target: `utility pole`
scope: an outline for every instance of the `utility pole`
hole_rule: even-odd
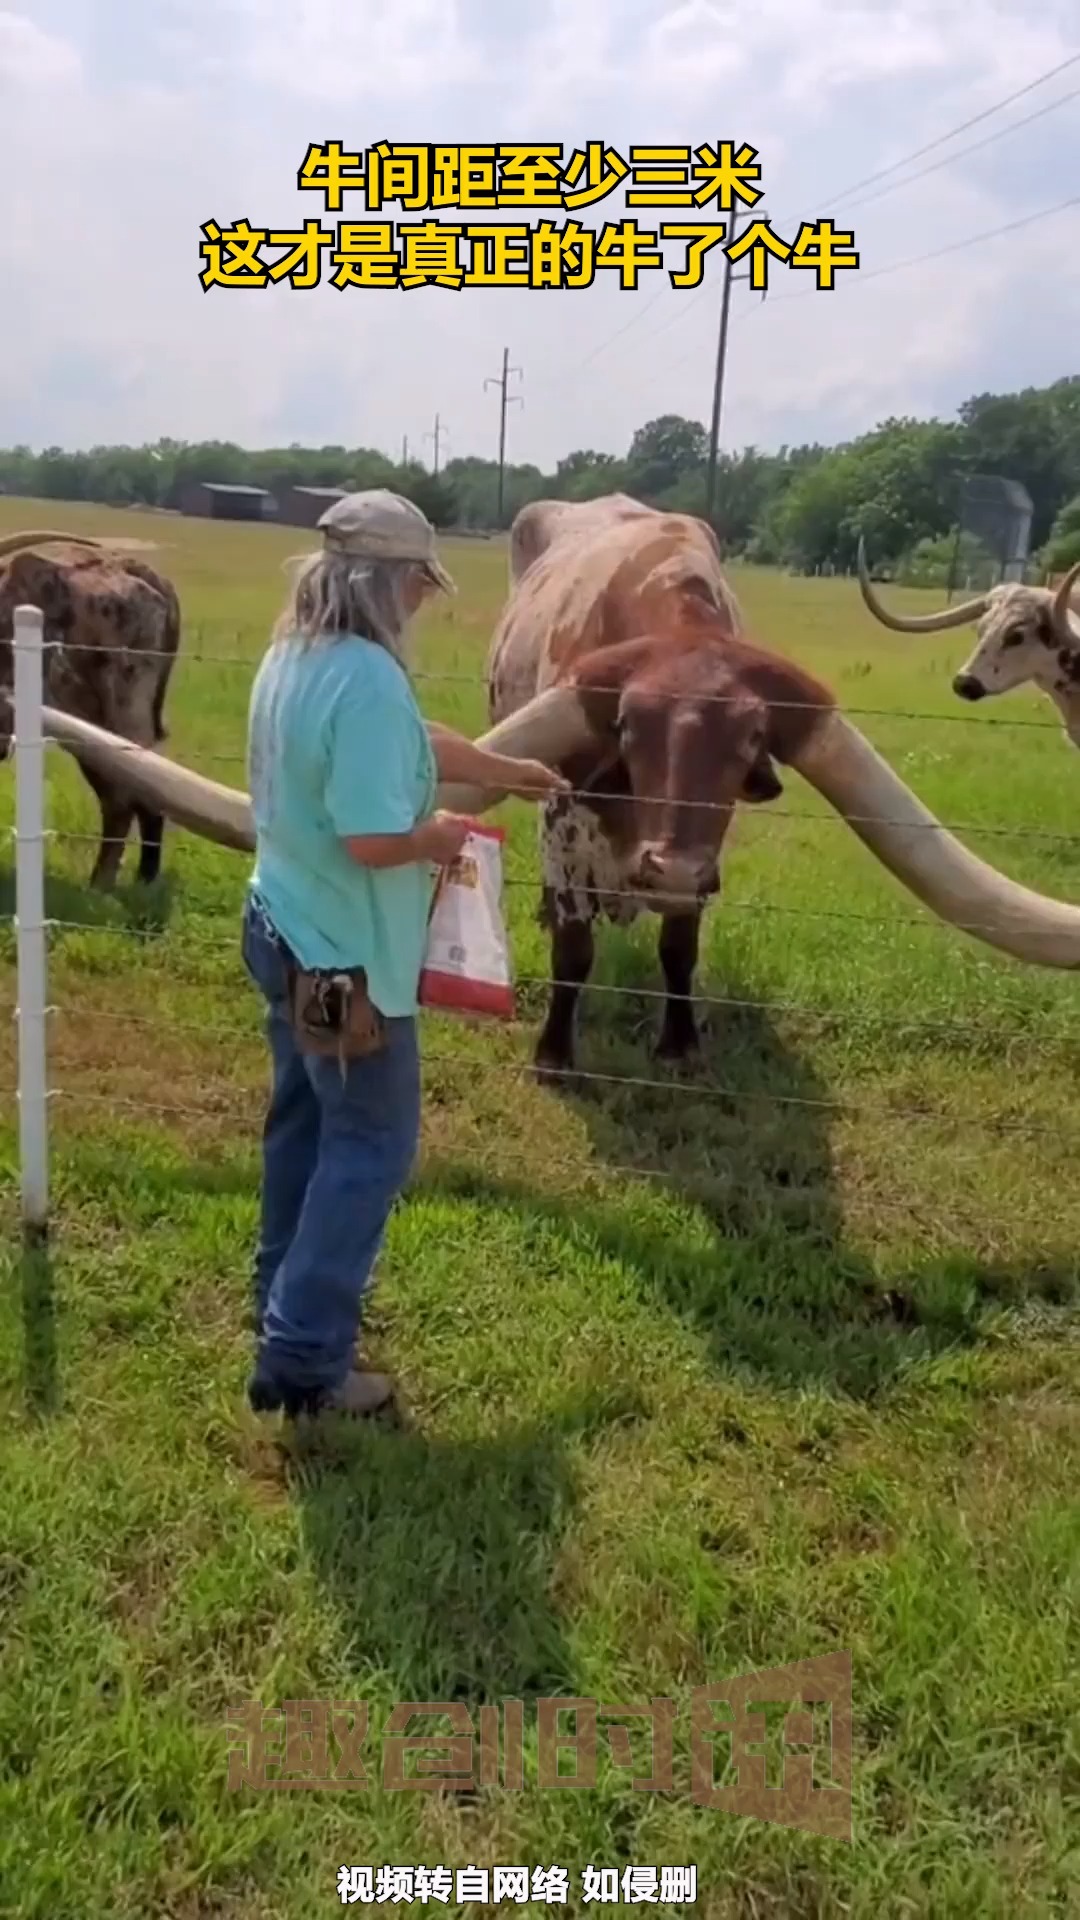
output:
[[[440,415],[436,412],[433,433],[424,435],[425,440],[430,439],[434,441],[433,470],[433,475],[437,478],[439,470],[439,456],[441,432]]]
[[[509,404],[524,404],[519,396],[508,396],[508,378],[510,373],[522,374],[522,369],[518,367],[511,368],[508,363],[509,348],[504,348],[502,371],[500,378],[490,377],[484,380],[484,387],[495,386],[500,389],[500,419],[498,467],[497,524],[501,529],[503,521],[505,461],[506,410]]]
[[[408,463],[408,440],[407,435],[403,435],[402,446],[402,461],[401,463],[404,468]]]
[[[731,290],[736,282],[750,280],[751,271],[735,274],[730,256],[725,253],[716,359],[706,485],[706,519],[712,525],[714,513],[720,421],[727,351]],[[731,217],[729,244],[736,239],[737,208]],[[767,212],[754,210],[754,220],[768,220]],[[766,298],[766,290],[762,291],[762,298]]]

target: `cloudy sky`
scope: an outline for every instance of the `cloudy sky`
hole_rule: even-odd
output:
[[[747,141],[759,151],[767,208],[789,241],[803,216],[852,225],[862,264],[834,293],[816,292],[813,275],[775,267],[768,301],[735,287],[723,444],[840,439],[894,413],[950,414],[969,393],[1039,383],[1080,370],[1080,205],[1002,237],[894,274],[879,271],[1080,195],[1080,97],[966,156],[961,151],[1080,88],[1080,62],[904,171],[950,161],[901,190],[902,173],[853,193],[857,184],[1080,51],[1077,0],[582,0],[11,0],[0,3],[0,111],[5,277],[0,313],[0,443],[87,445],[97,441],[222,437],[253,445],[341,442],[432,453],[425,436],[441,413],[444,455],[496,451],[498,375],[504,344],[522,373],[508,421],[508,456],[549,465],[576,445],[623,452],[636,425],[670,409],[708,420],[721,255],[708,257],[703,292],[674,292],[655,270],[631,293],[606,271],[585,291],[209,291],[199,287],[201,223],[296,228],[308,217],[364,219],[362,195],[335,215],[295,184],[309,142],[560,140],[566,150],[599,138],[625,154],[632,144]],[[581,217],[596,225],[625,214],[618,195]]]

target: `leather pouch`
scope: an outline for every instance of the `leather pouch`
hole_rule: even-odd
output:
[[[386,1043],[385,1019],[369,998],[365,969],[315,971],[296,968],[291,971],[290,994],[293,1026],[299,1048],[306,1053],[336,1058],[343,1064],[350,1059],[368,1056],[382,1049]]]

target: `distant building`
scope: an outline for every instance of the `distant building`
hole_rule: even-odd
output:
[[[959,529],[980,542],[997,564],[999,581],[1024,580],[1028,558],[1033,506],[1031,497],[1020,482],[1003,476],[971,473],[961,484]]]
[[[346,489],[335,487],[297,485],[282,489],[278,497],[278,519],[285,524],[306,527],[314,527],[323,513],[337,500],[345,497]]]
[[[207,483],[191,482],[180,488],[179,509],[185,515],[218,519],[258,521],[276,518],[277,503],[268,490],[254,486],[225,483]]]

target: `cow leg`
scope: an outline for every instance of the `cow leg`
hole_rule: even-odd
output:
[[[136,811],[141,837],[140,856],[137,877],[140,884],[151,885],[158,877],[161,867],[164,816],[138,805]]]
[[[91,887],[109,892],[116,884],[127,840],[135,815],[135,808],[132,801],[122,796],[108,779],[84,766],[81,770],[98,799],[101,815],[101,842],[90,880]]]
[[[656,1057],[678,1061],[697,1050],[699,1041],[691,997],[695,969],[697,964],[701,919],[700,912],[687,915],[667,916],[662,918],[659,942],[659,955],[667,991],[662,1026],[656,1048]]]
[[[538,1073],[556,1075],[571,1072],[574,1061],[574,1019],[581,987],[587,981],[593,964],[594,940],[591,920],[572,919],[554,923],[552,931],[551,946],[552,986],[547,1016],[535,1048],[534,1063]]]

